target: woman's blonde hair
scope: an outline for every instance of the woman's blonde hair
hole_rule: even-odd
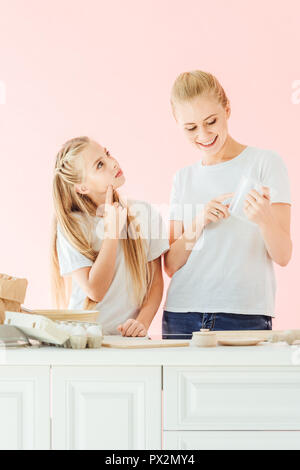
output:
[[[53,198],[55,213],[53,220],[51,250],[51,279],[52,297],[57,308],[67,308],[69,285],[67,280],[60,275],[59,263],[56,244],[57,238],[57,224],[59,223],[64,235],[74,248],[93,262],[97,259],[98,252],[92,248],[93,234],[93,226],[90,218],[86,216],[87,226],[83,227],[79,215],[96,215],[97,206],[88,195],[79,194],[75,189],[75,184],[81,184],[84,170],[82,153],[91,142],[90,138],[84,136],[68,140],[57,153],[53,181]],[[144,242],[137,230],[135,219],[130,213],[130,209],[127,205],[127,234],[130,227],[130,236],[120,239],[124,253],[125,263],[129,272],[131,281],[128,294],[132,292],[137,305],[141,306],[148,294],[153,280],[153,263],[148,264]],[[86,297],[83,309],[92,309],[98,303]],[[118,192],[113,190],[113,202],[120,202]]]
[[[203,94],[207,94],[215,98],[217,102],[221,104],[225,108],[229,101],[223,88],[215,76],[210,73],[198,70],[181,73],[176,79],[171,90],[171,105],[174,117],[175,115],[175,107],[176,103],[186,101]]]

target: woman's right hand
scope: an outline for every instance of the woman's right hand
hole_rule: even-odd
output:
[[[204,226],[205,226],[212,222],[217,222],[230,216],[229,209],[228,211],[229,204],[222,204],[222,201],[232,197],[235,193],[226,193],[210,201],[205,205],[204,210],[204,214],[202,214],[204,222]]]
[[[126,223],[127,219],[127,209],[123,207],[117,202],[113,202],[113,186],[109,185],[106,192],[106,198],[104,208],[104,233],[105,238],[115,239],[120,237],[122,231]],[[97,214],[101,213],[101,208],[98,212],[97,208]]]

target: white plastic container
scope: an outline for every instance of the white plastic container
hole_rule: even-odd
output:
[[[251,224],[255,224],[249,220],[243,209],[245,200],[248,193],[253,189],[257,191],[258,193],[262,194],[262,188],[261,190],[262,184],[256,179],[250,176],[243,176],[238,186],[232,199],[229,207],[229,211],[231,215]]]

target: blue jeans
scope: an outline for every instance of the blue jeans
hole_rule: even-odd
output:
[[[203,313],[193,312],[177,313],[164,310],[162,320],[162,339],[191,339],[193,331],[198,331],[203,328],[215,331],[238,330],[272,330],[272,317],[264,315],[230,314],[232,313]]]

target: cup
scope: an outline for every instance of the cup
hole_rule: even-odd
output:
[[[249,220],[243,209],[245,200],[248,193],[253,189],[257,191],[258,193],[262,194],[262,188],[261,190],[262,184],[258,180],[250,176],[243,176],[238,186],[232,199],[229,207],[229,211],[231,215],[239,219],[249,223],[254,224],[253,222]]]
[[[200,331],[193,332],[191,344],[192,346],[205,347],[213,347],[217,346],[217,339],[216,332],[212,331],[208,329],[200,329]]]

